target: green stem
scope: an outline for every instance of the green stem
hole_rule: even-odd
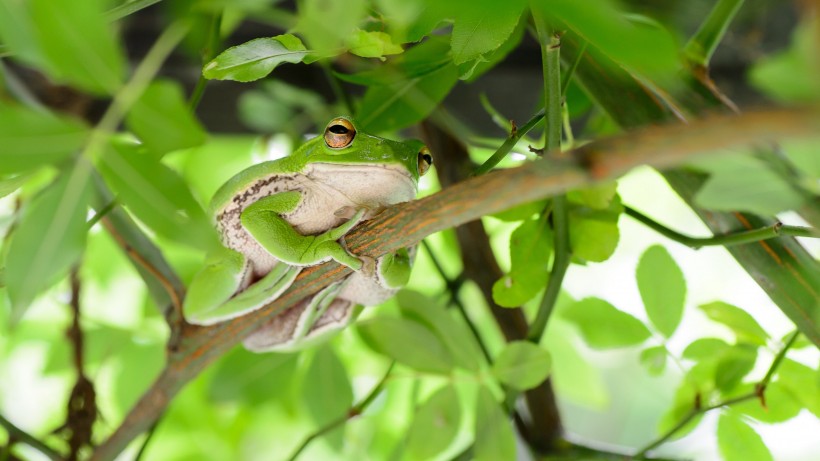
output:
[[[216,50],[220,48],[221,42],[221,36],[222,10],[214,14],[209,29],[209,33],[205,49],[202,54],[202,63],[203,67],[213,59],[216,54]],[[189,99],[189,107],[192,113],[196,110],[204,93],[208,81],[200,70],[200,74],[196,85]]]
[[[624,206],[625,214],[670,239],[694,249],[698,249],[705,246],[727,246],[751,243],[787,235],[792,236],[812,238],[820,238],[820,232],[812,228],[784,225],[779,222],[767,227],[702,238],[693,237],[682,234],[659,223],[651,218],[628,206]]]
[[[757,383],[754,391],[735,397],[724,400],[716,404],[704,407],[695,406],[672,428],[656,440],[640,450],[629,459],[643,459],[648,452],[663,444],[670,439],[693,419],[697,416],[713,410],[743,402],[757,398],[762,398],[766,388],[784,358],[786,353],[794,343],[799,335],[799,331],[795,331],[780,350],[773,360],[766,374],[762,380]]]
[[[707,67],[710,59],[716,48],[721,41],[729,25],[739,9],[745,0],[719,0],[710,13],[706,20],[687,44],[684,49],[684,55],[689,62],[694,65],[700,67]]]
[[[59,461],[63,459],[62,455],[42,442],[16,426],[0,414],[0,427],[3,427],[8,433],[10,439],[15,439],[32,447],[39,451],[48,458],[55,461]]]
[[[122,4],[109,10],[104,14],[109,21],[116,21],[162,1],[163,0],[140,0],[130,1],[124,0]]]
[[[288,459],[290,461],[295,461],[304,449],[314,440],[342,425],[346,422],[362,413],[382,391],[396,362],[392,362],[380,381],[361,402],[353,406],[343,415],[331,421],[308,436],[291,455]]]
[[[546,329],[547,323],[554,309],[567,270],[571,259],[571,249],[569,243],[568,208],[565,195],[553,197],[554,255],[553,265],[549,277],[546,289],[541,301],[536,318],[533,322],[528,333],[528,339],[533,342],[539,343]]]

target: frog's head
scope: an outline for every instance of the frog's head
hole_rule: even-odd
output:
[[[322,135],[308,142],[302,152],[306,157],[301,160],[307,163],[322,163],[338,165],[371,165],[400,170],[408,175],[415,182],[428,171],[433,161],[430,151],[418,140],[400,142],[386,139],[366,133],[357,129],[356,122],[349,117],[337,117],[330,121]]]

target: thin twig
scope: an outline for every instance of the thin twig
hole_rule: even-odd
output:
[[[138,461],[141,459],[145,452],[157,429],[162,420],[162,416],[160,416],[154,423],[147,432],[146,437],[143,442],[133,461]]]
[[[630,458],[636,460],[643,459],[648,452],[665,443],[697,416],[713,410],[743,402],[757,398],[764,402],[764,396],[765,390],[777,369],[785,357],[786,353],[793,344],[799,335],[799,331],[795,331],[780,350],[773,360],[764,378],[756,384],[754,390],[748,393],[742,395],[727,399],[712,405],[703,407],[696,403],[693,407],[679,422],[660,437],[643,448]]]
[[[295,461],[304,449],[314,440],[342,425],[349,420],[361,414],[375,399],[382,391],[395,364],[394,360],[390,365],[380,381],[374,387],[362,401],[354,405],[343,415],[331,421],[315,431],[308,436],[291,455],[288,459],[290,461]]]
[[[33,436],[29,434],[12,423],[0,414],[0,424],[9,434],[10,438],[26,444],[37,450],[53,461],[60,461],[64,459],[62,455]]]
[[[694,249],[698,249],[705,246],[727,246],[751,243],[787,235],[812,238],[820,238],[820,232],[813,228],[797,226],[789,226],[778,223],[762,228],[742,231],[702,238],[687,236],[667,227],[651,218],[628,206],[624,206],[624,213],[659,233],[670,239]]]
[[[214,14],[209,27],[208,37],[206,45],[202,53],[202,65],[203,67],[211,61],[216,55],[216,50],[221,47],[222,40],[221,38],[222,10]],[[196,85],[190,97],[188,105],[191,112],[195,112],[200,102],[208,82],[200,69],[200,74]]]
[[[67,336],[72,344],[74,365],[77,375],[75,384],[70,394],[67,404],[66,420],[63,427],[69,431],[69,445],[70,451],[67,459],[71,461],[79,459],[79,453],[82,448],[91,445],[93,426],[97,416],[96,393],[93,384],[84,373],[84,338],[80,323],[80,283],[78,267],[73,267],[70,273],[71,294],[70,305],[72,313],[72,322],[67,332]]]

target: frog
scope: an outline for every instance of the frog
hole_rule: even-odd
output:
[[[420,179],[434,163],[430,151],[419,140],[393,141],[359,130],[354,118],[342,116],[330,120],[322,134],[307,141],[289,156],[252,165],[232,177],[219,188],[212,198],[209,210],[223,246],[208,255],[202,269],[193,277],[183,304],[184,318],[191,324],[207,326],[248,314],[271,303],[289,288],[303,268],[333,260],[352,269],[352,273],[275,316],[243,340],[243,346],[254,352],[286,352],[303,349],[346,327],[359,314],[361,306],[378,306],[408,282],[416,247],[404,248],[375,259],[350,253],[343,238],[356,225],[371,218],[388,206],[415,199]]]

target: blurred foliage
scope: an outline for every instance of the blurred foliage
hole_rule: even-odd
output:
[[[571,51],[581,43],[600,81],[618,82],[626,78],[655,100],[692,91],[682,41],[690,33],[674,21],[679,8],[700,22],[710,13],[677,1],[654,7],[655,16],[634,14],[644,2],[572,1],[301,0],[295,3],[259,0],[114,1],[0,0],[0,379],[0,414],[42,439],[51,448],[65,454],[66,441],[53,430],[65,422],[65,404],[76,372],[64,331],[70,322],[68,271],[79,265],[85,373],[93,380],[99,401],[93,441],[102,443],[163,368],[168,331],[161,312],[166,307],[154,273],[130,264],[135,254],[163,260],[171,285],[190,280],[217,239],[205,206],[219,185],[249,164],[286,154],[335,114],[353,114],[365,130],[393,137],[427,119],[445,125],[466,143],[474,160],[484,162],[505,139],[485,134],[440,109],[447,96],[496,71],[510,54],[534,52],[531,11],[541,12]],[[773,459],[771,440],[757,434],[762,424],[786,423],[798,428],[804,409],[820,418],[820,371],[809,341],[776,335],[741,306],[699,297],[671,250],[654,244],[643,251],[627,289],[637,291],[635,307],[597,296],[575,300],[563,291],[541,342],[505,341],[474,284],[460,285],[460,250],[451,231],[429,238],[436,260],[421,251],[409,288],[379,308],[366,310],[358,324],[322,345],[298,353],[255,355],[237,348],[223,357],[177,395],[153,434],[144,459],[285,459],[311,434],[318,435],[299,459],[522,459],[528,450],[511,418],[517,392],[539,387],[550,375],[566,426],[572,425],[574,410],[602,411],[620,400],[606,384],[604,358],[621,353],[642,377],[629,391],[666,395],[647,418],[659,427],[616,451],[630,454],[685,421],[669,438],[684,437],[701,423],[702,409],[738,399],[732,406],[718,409],[715,450],[725,461]],[[784,142],[774,160],[761,152],[694,161],[688,168],[708,178],[695,197],[698,206],[717,211],[739,210],[766,216],[793,210],[810,220],[818,211],[820,162],[815,141]],[[550,276],[555,249],[553,201],[541,200],[484,219],[504,273],[492,287],[493,302],[534,316]],[[575,147],[644,118],[660,124],[675,107],[645,105],[627,92],[612,94],[593,82],[573,79],[574,61],[564,57],[561,79],[571,79],[565,96],[565,148]],[[801,15],[789,46],[753,61],[747,82],[773,101],[806,103],[820,99],[817,12]],[[617,182],[567,192],[572,267],[609,261],[621,241],[623,201]],[[157,75],[167,54],[177,47],[187,59],[198,59],[199,95],[211,79],[251,82],[235,104],[244,124],[261,135],[208,132],[196,117],[197,97],[186,97],[184,82]],[[161,9],[164,31],[146,57],[129,65],[122,30],[147,7]],[[336,91],[336,101],[276,77],[281,68],[297,65],[318,67]],[[47,102],[31,73],[53,90],[69,88],[84,101],[105,104],[105,114]],[[0,429],[0,459],[39,456]],[[266,26],[270,34],[228,48],[231,35],[247,23]],[[542,133],[530,132],[501,166],[532,161],[526,143],[543,144]],[[126,211],[118,222],[143,239],[124,243],[105,218]],[[509,131],[510,118],[487,102],[487,117]],[[703,35],[719,41],[733,17],[729,14]],[[434,193],[438,186],[433,179],[422,183],[422,194]],[[612,442],[584,433],[592,447]],[[533,114],[543,96],[531,95]],[[374,387],[379,393],[356,408]],[[755,385],[765,379],[765,400]],[[784,344],[800,351],[781,354]],[[720,43],[695,43],[705,50]]]

